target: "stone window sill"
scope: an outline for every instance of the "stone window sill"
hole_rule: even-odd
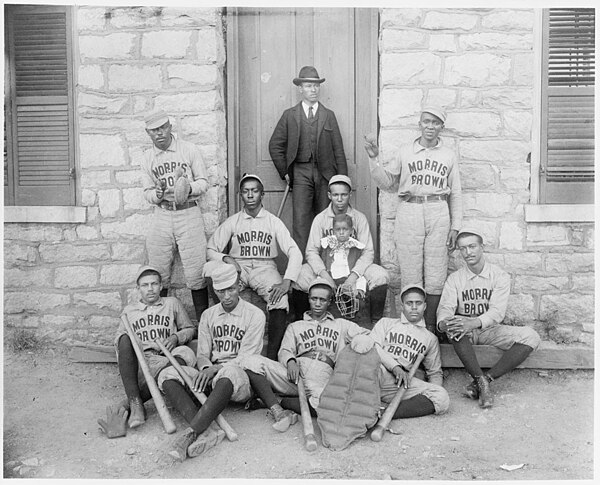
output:
[[[530,204],[525,206],[525,222],[558,222],[577,223],[594,222],[594,204]]]
[[[86,207],[64,206],[4,206],[4,223],[85,223],[87,211]]]

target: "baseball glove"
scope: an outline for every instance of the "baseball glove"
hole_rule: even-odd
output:
[[[334,299],[338,309],[343,317],[354,318],[359,309],[360,302],[359,301],[359,294],[355,287],[343,284],[338,286],[337,290],[336,290]]]
[[[176,180],[174,188],[174,198],[177,205],[183,204],[187,201],[190,191],[190,183],[187,176],[187,173],[179,167],[176,172],[175,176]]]

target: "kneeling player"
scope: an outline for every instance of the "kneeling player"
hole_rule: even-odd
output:
[[[407,389],[401,402],[394,415],[394,419],[416,417],[432,414],[441,414],[447,411],[449,404],[448,392],[442,387],[443,377],[438,339],[434,334],[427,330],[424,319],[426,294],[423,288],[417,285],[408,285],[401,291],[402,313],[400,319],[383,318],[377,323],[369,335],[374,341],[382,362],[379,377],[382,401],[387,403],[391,401],[401,385]],[[419,354],[424,354],[423,362],[429,383],[415,377],[407,382],[408,372]]]

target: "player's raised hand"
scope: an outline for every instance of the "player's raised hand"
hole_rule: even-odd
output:
[[[291,283],[290,279],[284,279],[281,283],[272,285],[271,289],[269,291],[269,304],[276,304],[280,301],[282,297],[288,293]]]
[[[370,158],[377,158],[379,151],[377,143],[377,137],[373,134],[368,134],[363,136],[365,141],[364,146],[367,153]]]
[[[293,383],[297,384],[300,373],[299,365],[298,364],[294,359],[290,359],[287,364],[287,370],[288,380]]]

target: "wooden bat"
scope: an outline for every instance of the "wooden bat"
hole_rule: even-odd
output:
[[[305,439],[305,446],[308,451],[315,451],[317,448],[317,443],[315,438],[313,424],[307,400],[306,394],[302,377],[299,377],[297,387],[298,385],[298,390],[301,413],[301,417]]]
[[[290,190],[290,186],[291,185],[287,184],[284,192],[283,197],[276,215],[277,215],[278,218],[280,218],[282,212]]]
[[[134,350],[146,381],[165,431],[169,434],[176,432],[176,426],[165,403],[164,399],[151,373],[147,363],[140,343],[128,320],[127,316],[124,313],[121,318],[131,341]]]
[[[193,393],[200,403],[203,404],[207,401],[207,397],[203,392],[195,391],[193,388],[193,383],[191,378],[185,371],[171,353],[160,340],[155,340],[155,342],[159,347],[165,356],[166,356],[182,378],[187,386]],[[230,441],[237,441],[239,438],[235,431],[227,422],[223,416],[219,414],[216,419],[217,423],[223,430]]]
[[[388,427],[405,393],[406,389],[402,384],[401,386],[396,392],[393,399],[387,407],[383,415],[379,420],[375,428],[371,433],[371,440],[378,442],[381,440],[385,431]],[[412,366],[407,377],[407,385],[410,385],[410,382],[424,357],[424,354],[419,354]]]

